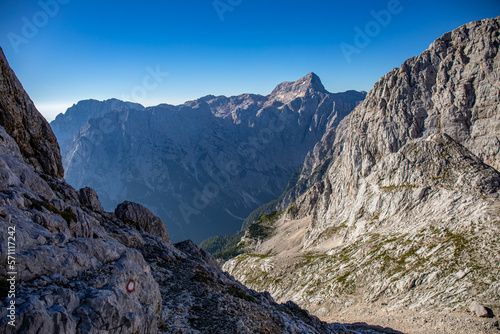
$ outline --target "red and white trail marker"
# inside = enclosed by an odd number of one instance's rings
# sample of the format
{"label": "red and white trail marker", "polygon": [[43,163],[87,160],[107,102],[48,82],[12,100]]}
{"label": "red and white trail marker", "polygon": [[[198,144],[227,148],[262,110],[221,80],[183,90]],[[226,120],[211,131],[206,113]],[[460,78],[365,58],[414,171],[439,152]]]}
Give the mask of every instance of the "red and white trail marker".
{"label": "red and white trail marker", "polygon": [[126,288],[127,292],[131,293],[135,291],[135,288],[136,284],[134,280],[130,279],[127,284]]}

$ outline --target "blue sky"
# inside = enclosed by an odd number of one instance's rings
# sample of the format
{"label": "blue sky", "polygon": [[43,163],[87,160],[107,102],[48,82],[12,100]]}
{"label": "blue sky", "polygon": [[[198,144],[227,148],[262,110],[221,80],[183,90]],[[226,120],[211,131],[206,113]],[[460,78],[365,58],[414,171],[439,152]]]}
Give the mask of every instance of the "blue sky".
{"label": "blue sky", "polygon": [[[439,36],[467,22],[500,15],[500,0],[455,1],[397,0],[373,1],[338,1],[206,0],[123,1],[67,0],[26,0],[22,1],[2,1],[0,5],[0,45],[17,75],[41,112],[50,120],[58,113],[80,100],[91,98],[102,100],[115,97],[153,106],[162,102],[176,104],[209,94],[232,95],[251,93],[268,94],[279,82],[296,80],[310,72],[318,73],[328,91],[337,92],[352,89],[369,91],[380,77],[410,57],[420,54]],[[358,36],[360,31],[367,36],[363,39]],[[374,12],[380,16],[377,22]]]}

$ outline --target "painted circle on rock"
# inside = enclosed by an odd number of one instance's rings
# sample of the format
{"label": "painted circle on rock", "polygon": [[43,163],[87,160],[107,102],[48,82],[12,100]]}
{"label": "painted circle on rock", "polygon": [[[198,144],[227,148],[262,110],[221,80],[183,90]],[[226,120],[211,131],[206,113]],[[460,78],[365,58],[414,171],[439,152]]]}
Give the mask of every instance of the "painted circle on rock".
{"label": "painted circle on rock", "polygon": [[134,280],[130,279],[127,284],[126,288],[127,292],[131,293],[135,291],[135,288],[136,284]]}

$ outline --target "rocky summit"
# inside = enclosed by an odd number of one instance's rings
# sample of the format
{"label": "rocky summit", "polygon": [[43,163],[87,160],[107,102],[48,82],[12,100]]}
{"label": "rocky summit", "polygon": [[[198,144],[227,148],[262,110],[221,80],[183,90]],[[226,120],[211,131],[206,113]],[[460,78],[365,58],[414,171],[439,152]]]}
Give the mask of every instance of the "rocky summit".
{"label": "rocky summit", "polygon": [[370,327],[362,324],[347,325],[323,323],[292,302],[277,304],[268,293],[258,293],[247,288],[222,271],[212,256],[190,241],[173,245],[162,221],[142,205],[130,202],[121,203],[113,213],[104,210],[95,191],[87,187],[77,191],[62,179],[61,159],[57,142],[48,124],[38,112],[12,71],[0,49],[0,228],[1,232],[0,275],[0,333],[62,333],[267,333],[392,333],[387,329]]}
{"label": "rocky summit", "polygon": [[366,93],[351,91],[335,94],[327,92],[317,75],[311,73],[295,82],[283,82],[267,96],[247,94],[232,97],[208,96],[178,106],[162,105],[146,108],[138,104],[114,100],[100,102],[95,100],[81,101],[56,118],[51,125],[61,145],[66,181],[77,188],[90,186],[95,189],[106,210],[112,210],[125,199],[146,205],[165,222],[173,240],[192,239],[199,242],[216,234],[231,234],[237,231],[248,214],[261,205],[279,196],[283,191],[289,179],[300,167],[307,153],[319,141],[326,131],[332,129],[365,98]]}
{"label": "rocky summit", "polygon": [[381,78],[361,104],[332,131],[328,131],[307,157],[299,173],[279,200],[263,210],[264,214],[250,224],[236,248],[243,254],[225,263],[223,268],[250,287],[262,291],[269,291],[278,301],[291,300],[323,319],[368,320],[410,333],[498,333],[500,308],[500,92],[500,17],[469,23],[439,37],[423,54],[410,59]]}

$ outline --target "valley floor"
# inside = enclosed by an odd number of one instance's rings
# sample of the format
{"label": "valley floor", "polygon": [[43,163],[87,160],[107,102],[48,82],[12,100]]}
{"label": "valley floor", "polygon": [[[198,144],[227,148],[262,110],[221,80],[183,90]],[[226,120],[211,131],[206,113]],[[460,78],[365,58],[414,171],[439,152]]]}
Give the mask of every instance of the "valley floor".
{"label": "valley floor", "polygon": [[322,318],[323,321],[339,323],[350,323],[352,324],[360,322],[391,329],[401,332],[411,334],[496,334],[500,333],[499,318],[497,313],[495,318],[473,318],[469,315],[456,313],[452,314],[418,313],[407,311],[401,311],[393,313],[388,312],[370,305],[363,308],[357,306],[355,310],[348,309],[335,317]]}

